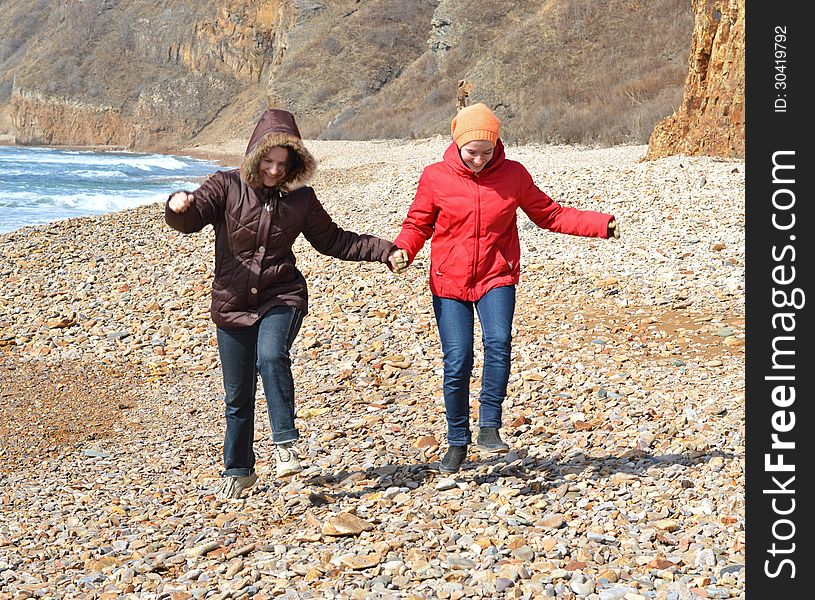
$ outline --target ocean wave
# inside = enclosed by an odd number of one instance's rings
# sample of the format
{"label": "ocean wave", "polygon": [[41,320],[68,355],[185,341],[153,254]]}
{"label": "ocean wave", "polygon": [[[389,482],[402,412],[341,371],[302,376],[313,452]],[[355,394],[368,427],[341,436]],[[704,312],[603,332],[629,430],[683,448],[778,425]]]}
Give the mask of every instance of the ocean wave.
{"label": "ocean wave", "polygon": [[[67,165],[100,166],[113,167],[122,166],[144,171],[150,171],[156,169],[168,171],[177,171],[200,165],[208,165],[207,161],[190,158],[181,158],[169,155],[155,154],[142,154],[126,152],[103,152],[38,149],[26,148],[25,153],[36,152],[35,161],[38,166],[49,165]],[[22,152],[4,149],[3,153],[0,157],[0,164],[9,164],[20,160]]]}
{"label": "ocean wave", "polygon": [[161,155],[141,156],[137,155],[107,156],[90,156],[86,155],[73,157],[68,155],[62,156],[46,155],[39,161],[45,164],[54,164],[65,165],[69,164],[96,165],[103,165],[109,167],[117,167],[121,166],[128,167],[142,171],[150,171],[157,169],[168,171],[175,171],[185,169],[188,164],[174,157]]}
{"label": "ocean wave", "polygon": [[128,178],[127,174],[118,170],[79,170],[72,173],[73,176],[90,179],[111,179],[115,178],[124,179]]}
{"label": "ocean wave", "polygon": [[112,196],[108,194],[79,194],[74,197],[62,197],[58,199],[57,205],[82,210],[87,210],[95,212],[110,212],[163,201],[167,198],[168,194],[163,192],[147,192],[137,193],[119,196]]}
{"label": "ocean wave", "polygon": [[72,194],[44,195],[40,193],[24,192],[15,192],[4,194],[0,201],[0,208],[33,207],[46,211],[50,208],[68,208],[91,213],[105,213],[163,201],[167,198],[171,190],[164,191],[150,190],[129,190],[125,193],[114,194],[109,192],[93,193],[84,192]]}

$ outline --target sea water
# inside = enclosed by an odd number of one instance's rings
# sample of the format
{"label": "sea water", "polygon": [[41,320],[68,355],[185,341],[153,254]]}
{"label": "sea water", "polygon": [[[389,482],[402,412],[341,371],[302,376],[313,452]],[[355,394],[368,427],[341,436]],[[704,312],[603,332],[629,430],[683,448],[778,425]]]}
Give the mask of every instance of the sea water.
{"label": "sea water", "polygon": [[0,146],[0,233],[15,230],[21,227],[81,216],[101,214],[165,200],[171,192],[181,189],[194,190],[207,175],[225,167],[210,161],[178,156],[117,151],[98,151],[72,150],[36,147]]}

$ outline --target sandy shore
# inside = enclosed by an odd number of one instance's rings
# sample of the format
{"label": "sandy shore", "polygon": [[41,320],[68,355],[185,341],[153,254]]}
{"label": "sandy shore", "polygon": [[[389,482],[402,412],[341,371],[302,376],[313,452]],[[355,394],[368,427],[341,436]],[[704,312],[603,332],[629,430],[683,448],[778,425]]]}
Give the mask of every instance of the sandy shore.
{"label": "sandy shore", "polygon": [[[503,422],[512,453],[496,460],[471,452],[467,466],[454,478],[440,477],[433,466],[445,449],[440,350],[427,291],[428,248],[402,278],[382,266],[329,260],[298,239],[298,264],[309,280],[312,308],[293,350],[301,450],[307,470],[287,482],[274,479],[269,427],[262,398],[256,416],[259,483],[245,499],[218,503],[210,493],[219,475],[223,431],[220,371],[208,305],[212,268],[212,232],[183,236],[164,225],[161,204],[0,233],[0,565],[0,598],[306,598],[588,598],[592,600],[744,597],[744,163],[682,156],[641,163],[646,147],[589,148],[528,146],[508,148],[508,156],[523,161],[541,188],[564,204],[615,213],[622,226],[621,241],[590,240],[540,231],[520,214],[523,273],[514,328],[513,368]],[[334,219],[344,228],[395,238],[423,166],[440,158],[447,140],[307,143],[321,163],[313,186]],[[236,165],[244,152],[243,140],[181,152]],[[472,386],[475,416],[482,358],[477,355]]]}

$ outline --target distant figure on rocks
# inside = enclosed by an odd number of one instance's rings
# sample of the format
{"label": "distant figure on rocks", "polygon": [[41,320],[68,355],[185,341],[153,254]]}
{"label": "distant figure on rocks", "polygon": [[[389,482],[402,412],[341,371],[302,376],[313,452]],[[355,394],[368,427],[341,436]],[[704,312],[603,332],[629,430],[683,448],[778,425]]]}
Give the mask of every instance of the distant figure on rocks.
{"label": "distant figure on rocks", "polygon": [[619,238],[619,228],[613,215],[562,206],[538,188],[524,165],[506,158],[499,134],[500,121],[486,105],[479,103],[459,109],[451,124],[452,140],[441,161],[426,167],[420,177],[415,197],[395,243],[398,248],[389,258],[395,272],[402,273],[431,236],[430,287],[434,312],[442,345],[444,366],[443,391],[446,412],[448,449],[440,464],[443,473],[457,473],[466,457],[468,445],[472,443],[469,414],[469,384],[474,358],[474,311],[478,314],[483,334],[484,359],[480,397],[478,449],[486,453],[505,453],[510,447],[501,439],[502,411],[510,371],[512,322],[515,309],[515,291],[520,275],[520,244],[516,218],[517,209],[521,208],[538,227],[559,233],[602,238]]}
{"label": "distant figure on rocks", "polygon": [[169,196],[164,213],[167,224],[183,233],[197,232],[210,223],[215,229],[215,270],[211,299],[211,317],[215,324],[225,392],[226,431],[223,452],[224,465],[223,478],[215,494],[222,499],[236,498],[256,482],[254,442],[254,414],[257,374],[261,376],[275,445],[276,475],[283,478],[303,470],[293,444],[300,436],[295,424],[295,395],[289,352],[308,309],[307,283],[296,266],[292,246],[301,233],[320,253],[349,261],[387,262],[396,246],[384,239],[343,230],[330,217],[311,188],[303,185],[315,174],[317,162],[304,145],[292,113],[272,108],[263,113],[252,134],[240,169],[216,172],[194,192],[178,191]]}

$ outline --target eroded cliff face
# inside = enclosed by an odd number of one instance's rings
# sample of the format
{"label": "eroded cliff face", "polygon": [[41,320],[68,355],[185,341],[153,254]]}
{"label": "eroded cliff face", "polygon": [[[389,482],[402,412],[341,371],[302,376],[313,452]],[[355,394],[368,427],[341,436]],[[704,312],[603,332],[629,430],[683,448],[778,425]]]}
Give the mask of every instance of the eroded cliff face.
{"label": "eroded cliff face", "polygon": [[[49,35],[31,46],[25,60],[17,67],[10,99],[10,112],[17,144],[75,145],[105,145],[162,150],[179,147],[179,140],[193,140],[220,114],[237,105],[253,112],[230,116],[242,123],[253,119],[263,95],[269,69],[283,57],[287,32],[296,22],[294,3],[286,0],[268,0],[191,3],[182,1],[116,3],[103,0],[90,1],[62,0],[51,14]],[[256,100],[250,108],[238,100],[247,95]]]}
{"label": "eroded cliff face", "polygon": [[15,89],[11,99],[11,119],[16,132],[16,142],[23,144],[88,146],[117,146],[128,147],[132,145],[133,137],[133,124],[121,114],[120,110],[112,107],[66,100],[62,98],[50,97],[20,89]]}
{"label": "eroded cliff face", "polygon": [[260,82],[272,66],[281,62],[285,52],[287,35],[297,22],[297,11],[291,2],[276,0],[249,2],[245,0],[233,0],[218,3],[216,15],[211,19],[206,19],[194,24],[190,40],[183,39],[169,46],[169,55],[191,71],[203,72],[209,69],[227,70],[231,75],[243,82]]}
{"label": "eroded cliff face", "polygon": [[745,0],[693,0],[695,19],[688,73],[681,105],[677,111],[656,126],[649,141],[648,159],[678,154],[744,158],[745,148],[744,94],[745,90]]}

